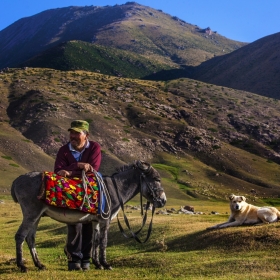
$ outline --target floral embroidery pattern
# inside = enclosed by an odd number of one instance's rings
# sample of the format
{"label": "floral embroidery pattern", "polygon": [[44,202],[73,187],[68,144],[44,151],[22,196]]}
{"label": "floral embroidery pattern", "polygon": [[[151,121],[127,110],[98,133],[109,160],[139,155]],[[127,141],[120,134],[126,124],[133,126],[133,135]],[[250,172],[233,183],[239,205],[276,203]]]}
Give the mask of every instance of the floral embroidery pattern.
{"label": "floral embroidery pattern", "polygon": [[85,212],[94,214],[98,214],[99,190],[96,177],[94,174],[87,174],[88,182],[87,181],[86,195],[83,185],[82,179],[74,177],[75,178],[68,178],[57,175],[56,173],[44,171],[46,195],[45,202],[49,205],[66,208],[75,209]]}

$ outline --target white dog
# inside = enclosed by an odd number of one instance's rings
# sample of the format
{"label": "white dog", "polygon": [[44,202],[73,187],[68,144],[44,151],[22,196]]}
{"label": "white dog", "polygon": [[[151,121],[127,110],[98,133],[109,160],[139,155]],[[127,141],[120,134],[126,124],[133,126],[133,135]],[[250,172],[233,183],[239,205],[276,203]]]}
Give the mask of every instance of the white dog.
{"label": "white dog", "polygon": [[247,203],[245,196],[237,196],[233,194],[229,196],[231,214],[228,221],[208,228],[206,229],[217,229],[242,225],[250,225],[264,223],[270,223],[277,222],[280,218],[280,212],[274,207],[270,207],[266,206],[262,207],[258,207]]}

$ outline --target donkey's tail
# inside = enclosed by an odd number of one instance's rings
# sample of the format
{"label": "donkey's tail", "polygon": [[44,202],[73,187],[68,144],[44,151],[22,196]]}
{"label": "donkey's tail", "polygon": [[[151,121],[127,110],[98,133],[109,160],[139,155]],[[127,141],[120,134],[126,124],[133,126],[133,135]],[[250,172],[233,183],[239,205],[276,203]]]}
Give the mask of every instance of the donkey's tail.
{"label": "donkey's tail", "polygon": [[11,189],[11,195],[15,203],[16,202],[17,204],[18,200],[17,197],[15,193],[16,183],[16,181],[17,180],[13,181]]}

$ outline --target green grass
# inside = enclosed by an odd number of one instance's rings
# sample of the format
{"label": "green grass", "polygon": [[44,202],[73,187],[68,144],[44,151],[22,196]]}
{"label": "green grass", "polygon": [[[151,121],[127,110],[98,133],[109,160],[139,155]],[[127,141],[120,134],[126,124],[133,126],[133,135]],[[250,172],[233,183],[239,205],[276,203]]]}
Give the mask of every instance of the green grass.
{"label": "green grass", "polygon": [[[16,266],[14,261],[15,255],[15,247],[14,236],[20,224],[22,219],[19,205],[15,204],[9,196],[1,196],[0,200],[4,202],[0,204],[0,222],[3,226],[0,235],[0,250],[1,254],[0,269],[0,279],[85,279],[91,278],[110,279],[237,279],[279,279],[280,267],[278,258],[280,246],[279,237],[279,224],[273,224],[254,227],[242,227],[213,231],[205,231],[206,227],[227,219],[228,204],[224,202],[202,201],[196,200],[195,205],[195,211],[202,211],[205,215],[155,215],[153,230],[150,240],[145,244],[140,244],[132,240],[125,239],[120,233],[115,219],[111,225],[107,254],[107,260],[114,266],[112,271],[97,270],[93,268],[88,272],[67,272],[67,258],[63,255],[66,233],[66,226],[46,217],[42,217],[37,233],[37,250],[40,259],[48,268],[44,271],[38,271],[34,266],[26,244],[24,242],[24,256],[29,273],[23,275]],[[140,211],[134,211],[127,214],[132,227],[136,229],[140,226]],[[172,207],[179,208],[179,204],[174,204],[177,200],[171,199],[166,207],[168,210]],[[221,215],[210,215],[211,208],[219,211]],[[182,199],[179,203],[183,203]]]}
{"label": "green grass", "polygon": [[149,75],[156,71],[159,71],[163,69],[168,69],[172,68],[168,64],[153,63],[148,59],[143,56],[116,48],[112,48],[80,41],[70,41],[50,49],[38,56],[23,64],[33,67],[48,68],[61,70],[65,71],[70,70],[83,70],[102,73],[102,74],[115,75],[120,75],[124,77],[139,78]]}
{"label": "green grass", "polygon": [[12,160],[12,157],[8,156],[0,156],[3,158],[8,160]]}
{"label": "green grass", "polygon": [[178,178],[178,168],[176,167],[166,165],[162,164],[156,164],[152,165],[157,169],[162,170],[164,170],[172,174],[173,177],[176,181]]}

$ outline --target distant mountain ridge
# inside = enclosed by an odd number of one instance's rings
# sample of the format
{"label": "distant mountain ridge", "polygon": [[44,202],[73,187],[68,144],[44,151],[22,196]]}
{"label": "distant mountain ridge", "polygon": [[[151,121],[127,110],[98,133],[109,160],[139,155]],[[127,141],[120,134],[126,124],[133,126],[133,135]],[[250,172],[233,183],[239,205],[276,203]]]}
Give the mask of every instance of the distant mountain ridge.
{"label": "distant mountain ridge", "polygon": [[[99,7],[100,8],[94,7],[74,7],[60,8],[48,10],[27,18],[22,18],[2,31],[0,33],[0,49],[7,53],[4,57],[0,59],[0,63],[1,67],[12,67],[27,59],[59,43],[66,41],[73,40],[92,41],[96,31],[103,26],[117,19],[111,14],[110,19],[104,13],[105,8]],[[87,32],[90,25],[92,33]],[[82,17],[84,20],[82,24],[80,22]],[[14,51],[15,55],[8,55]],[[95,13],[97,9],[99,13]]]}
{"label": "distant mountain ridge", "polygon": [[174,16],[169,15],[161,11],[140,5],[134,2],[128,2],[122,5],[99,7],[95,6],[79,7],[70,7],[47,10],[33,16],[21,19],[0,32],[0,54],[0,68],[9,67],[14,67],[51,48],[67,41],[78,40],[133,52],[161,64],[167,64],[174,68],[179,68],[180,64],[189,65],[196,65],[217,55],[228,53],[245,45],[245,43],[230,40],[216,33],[212,34],[201,32],[201,28],[185,22]]}
{"label": "distant mountain ridge", "polygon": [[200,80],[209,83],[252,92],[268,97],[280,99],[280,32],[260,39],[237,50],[223,56],[217,57],[204,62],[195,69],[195,73],[192,78]]}

